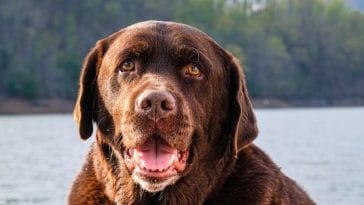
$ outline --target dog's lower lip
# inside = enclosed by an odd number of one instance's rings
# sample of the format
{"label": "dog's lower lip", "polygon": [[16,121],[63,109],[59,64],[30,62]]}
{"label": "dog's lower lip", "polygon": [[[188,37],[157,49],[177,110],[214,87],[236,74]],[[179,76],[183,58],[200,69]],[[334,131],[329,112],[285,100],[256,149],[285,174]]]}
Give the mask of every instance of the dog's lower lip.
{"label": "dog's lower lip", "polygon": [[171,165],[168,169],[164,170],[153,171],[143,168],[139,166],[136,166],[134,170],[135,173],[140,176],[144,178],[151,179],[156,179],[160,180],[169,178],[173,176],[177,175],[177,171],[178,170],[174,169]]}

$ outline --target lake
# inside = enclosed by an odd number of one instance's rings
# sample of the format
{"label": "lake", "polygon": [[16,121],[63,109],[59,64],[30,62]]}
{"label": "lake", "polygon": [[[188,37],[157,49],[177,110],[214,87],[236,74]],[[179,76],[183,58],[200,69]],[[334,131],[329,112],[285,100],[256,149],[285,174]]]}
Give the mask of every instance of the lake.
{"label": "lake", "polygon": [[[322,108],[288,109],[260,109],[256,110],[260,132],[256,144],[266,151],[281,168],[284,173],[297,181],[311,196],[318,204],[343,205],[364,205],[364,107],[359,108]],[[76,125],[71,114],[57,115],[46,115],[0,116],[0,205],[36,204],[49,205],[66,204],[66,198],[71,184],[82,164],[88,149],[94,139],[84,142],[78,137]]]}

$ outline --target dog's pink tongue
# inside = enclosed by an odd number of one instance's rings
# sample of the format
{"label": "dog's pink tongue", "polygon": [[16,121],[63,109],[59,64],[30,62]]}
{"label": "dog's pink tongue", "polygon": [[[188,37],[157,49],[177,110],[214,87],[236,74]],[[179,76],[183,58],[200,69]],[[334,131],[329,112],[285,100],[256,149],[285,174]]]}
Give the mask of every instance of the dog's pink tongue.
{"label": "dog's pink tongue", "polygon": [[138,160],[139,159],[141,167],[149,170],[156,171],[160,170],[161,171],[169,168],[172,164],[175,159],[177,159],[177,153],[178,153],[177,149],[171,147],[167,145],[160,140],[152,139],[151,139],[147,141],[147,142],[140,146],[135,149]]}

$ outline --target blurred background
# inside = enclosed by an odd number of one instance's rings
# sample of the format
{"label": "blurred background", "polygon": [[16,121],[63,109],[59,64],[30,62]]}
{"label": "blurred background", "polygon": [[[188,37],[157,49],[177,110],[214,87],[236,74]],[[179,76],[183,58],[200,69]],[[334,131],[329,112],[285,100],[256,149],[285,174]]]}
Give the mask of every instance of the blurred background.
{"label": "blurred background", "polygon": [[[57,100],[74,100],[77,93],[77,83],[83,58],[96,41],[130,24],[144,20],[152,19],[176,21],[190,24],[199,28],[213,37],[224,47],[239,57],[245,69],[250,95],[259,102],[276,105],[312,105],[316,106],[339,105],[364,105],[364,13],[364,1],[356,0],[198,0],[160,0],[154,1],[132,0],[92,0],[75,2],[70,0],[55,1],[47,0],[30,0],[24,1],[2,0],[0,4],[0,95],[2,102],[16,98],[38,102],[38,106],[46,106],[57,111]],[[10,112],[14,106],[6,106],[2,103],[1,112]],[[62,111],[68,110],[62,107]],[[69,110],[71,105],[67,104]]]}
{"label": "blurred background", "polygon": [[0,115],[0,167],[0,204],[64,204],[69,186],[81,165],[87,150],[92,141],[84,142],[78,139],[77,130],[71,114],[77,93],[79,73],[84,57],[97,40],[133,23],[149,19],[175,21],[192,25],[209,34],[220,44],[240,59],[245,71],[249,92],[255,106],[261,132],[257,142],[281,166],[283,171],[298,181],[319,204],[364,204],[364,156],[363,152],[364,136],[364,53],[364,1],[360,0],[159,0],[152,1],[134,0],[89,0],[81,1],[63,0],[59,1],[47,0],[0,0]]}

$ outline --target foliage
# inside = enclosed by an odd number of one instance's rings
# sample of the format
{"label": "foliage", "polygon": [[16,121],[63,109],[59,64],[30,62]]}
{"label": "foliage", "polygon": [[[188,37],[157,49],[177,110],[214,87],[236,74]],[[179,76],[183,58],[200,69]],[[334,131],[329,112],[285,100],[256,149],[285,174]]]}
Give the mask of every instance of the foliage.
{"label": "foliage", "polygon": [[212,36],[223,46],[239,57],[245,68],[250,93],[253,97],[270,98],[278,98],[286,100],[296,100],[319,99],[327,103],[343,98],[364,99],[364,14],[349,9],[342,0],[325,1],[321,0],[196,0],[177,0],[173,1],[163,0],[152,1],[134,0],[92,0],[75,2],[70,0],[57,1],[45,0],[35,0],[21,1],[1,0],[0,5],[0,72],[0,95],[24,97],[30,99],[40,97],[50,97],[75,98],[77,90],[77,84],[82,58],[93,45],[95,41],[127,25],[147,19],[170,20],[194,25]]}

